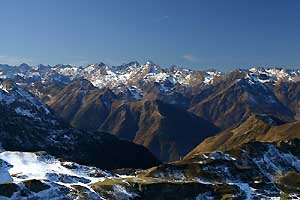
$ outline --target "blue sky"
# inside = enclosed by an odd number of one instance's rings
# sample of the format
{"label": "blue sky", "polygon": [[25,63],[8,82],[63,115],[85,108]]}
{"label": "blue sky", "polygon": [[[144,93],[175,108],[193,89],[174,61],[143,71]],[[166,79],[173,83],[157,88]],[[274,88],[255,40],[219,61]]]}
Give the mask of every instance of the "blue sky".
{"label": "blue sky", "polygon": [[300,66],[300,1],[294,0],[285,1],[267,0],[177,0],[78,0],[1,0],[0,5],[1,10],[0,15],[0,63],[18,64],[24,62],[31,64],[36,64],[40,63],[53,65],[58,63],[84,65],[101,61],[113,65],[136,60],[142,63],[149,59],[165,67],[175,64],[181,66],[201,69],[208,68],[216,68],[222,70],[263,65],[272,66],[295,67]]}

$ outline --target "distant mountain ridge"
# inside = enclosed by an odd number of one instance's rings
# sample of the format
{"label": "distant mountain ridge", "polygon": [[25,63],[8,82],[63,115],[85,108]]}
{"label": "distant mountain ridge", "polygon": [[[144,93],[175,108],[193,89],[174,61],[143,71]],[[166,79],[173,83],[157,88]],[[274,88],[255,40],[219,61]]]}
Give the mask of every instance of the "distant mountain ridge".
{"label": "distant mountain ridge", "polygon": [[[59,82],[64,84],[68,84],[77,79],[85,79],[92,83],[94,87],[103,88],[110,88],[116,94],[123,97],[136,99],[151,98],[148,93],[151,87],[157,88],[157,95],[174,93],[179,91],[185,93],[196,95],[199,89],[208,88],[224,81],[238,81],[238,79],[242,79],[249,83],[249,85],[275,86],[283,82],[296,83],[300,81],[300,69],[266,68],[261,67],[257,68],[243,69],[239,69],[224,73],[216,70],[194,70],[173,66],[169,68],[164,68],[150,61],[143,64],[134,61],[120,66],[110,66],[100,62],[100,63],[85,66],[59,65],[54,66],[44,65],[30,66],[24,63],[19,66],[0,65],[0,78],[7,79],[12,79],[20,83],[35,83],[39,82],[46,83]],[[234,74],[240,74],[237,76],[231,76]],[[232,80],[228,80],[229,76]]]}
{"label": "distant mountain ridge", "polygon": [[286,82],[300,82],[300,69],[266,68],[261,68],[239,69],[224,73],[216,70],[194,70],[173,66],[169,68],[164,68],[150,61],[143,64],[134,61],[120,66],[110,66],[103,63],[102,62],[85,66],[59,65],[54,66],[44,65],[30,66],[24,63],[19,66],[0,65],[0,78],[7,79],[12,79],[17,82],[32,83],[42,82],[43,83],[59,82],[64,84],[68,84],[77,79],[85,79],[92,83],[95,87],[102,88],[110,88],[116,94],[123,97],[136,99],[151,98],[148,93],[151,87],[157,88],[157,95],[173,93],[179,91],[190,94],[197,95],[198,89],[210,87],[225,80],[228,81],[228,77],[234,74],[241,74],[235,80],[239,78],[244,80],[253,85],[265,85],[274,86]]}

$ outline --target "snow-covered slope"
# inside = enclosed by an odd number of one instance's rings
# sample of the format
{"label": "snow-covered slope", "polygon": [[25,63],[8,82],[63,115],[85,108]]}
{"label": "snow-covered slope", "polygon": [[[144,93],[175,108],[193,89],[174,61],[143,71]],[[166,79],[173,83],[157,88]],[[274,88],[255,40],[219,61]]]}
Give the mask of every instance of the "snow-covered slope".
{"label": "snow-covered slope", "polygon": [[0,153],[0,175],[2,182],[0,182],[0,199],[79,199],[89,199],[93,200],[104,199],[124,200],[129,199],[179,199],[224,199],[228,198],[245,199],[300,199],[300,188],[289,178],[292,174],[296,180],[300,175],[300,160],[298,146],[300,140],[291,140],[279,144],[263,143],[249,143],[239,148],[226,152],[215,152],[197,155],[190,159],[162,165],[142,171],[126,169],[114,171],[106,171],[93,167],[85,166],[55,158],[43,152],[32,153],[24,152],[13,152],[7,151]]}
{"label": "snow-covered slope", "polygon": [[[93,174],[97,174],[99,176],[108,176],[109,174],[104,171],[98,169],[94,167],[90,167],[82,166],[72,162],[62,161],[57,159],[52,156],[48,155],[44,152],[33,153],[27,152],[19,152],[5,151],[0,154],[0,159],[8,163],[12,163],[9,167],[9,172],[12,176],[13,182],[19,182],[28,180],[33,179],[46,179],[60,183],[68,182],[71,183],[89,183],[96,180],[100,181],[100,178],[93,177]],[[65,176],[65,182],[62,178],[56,177],[59,173],[62,177]]]}
{"label": "snow-covered slope", "polygon": [[110,173],[93,167],[82,166],[72,162],[61,161],[53,157],[42,152],[37,153],[19,152],[13,152],[5,151],[0,154],[0,160],[2,164],[0,170],[0,188],[8,185],[13,186],[15,190],[8,194],[9,193],[0,192],[0,199],[28,199],[32,198],[45,199],[76,199],[76,190],[75,186],[85,188],[85,194],[87,198],[94,199],[103,199],[88,186],[95,182],[102,181],[106,178],[114,176]]}
{"label": "snow-covered slope", "polygon": [[25,89],[20,86],[19,86],[12,81],[8,80],[0,80],[0,102],[2,105],[7,107],[14,111],[18,115],[30,118],[40,121],[45,120],[51,121],[51,123],[56,123],[55,119],[54,118],[47,107],[41,100],[30,93]]}

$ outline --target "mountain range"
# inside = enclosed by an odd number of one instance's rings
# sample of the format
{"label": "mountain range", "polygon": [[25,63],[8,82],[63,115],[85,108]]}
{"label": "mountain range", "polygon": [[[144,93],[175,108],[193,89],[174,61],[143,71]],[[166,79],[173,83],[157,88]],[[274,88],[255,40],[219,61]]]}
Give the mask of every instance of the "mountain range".
{"label": "mountain range", "polygon": [[[119,66],[110,66],[101,62],[85,66],[60,65],[52,66],[46,65],[30,66],[24,63],[19,66],[0,65],[0,111],[0,146],[3,152],[0,156],[0,176],[7,181],[0,182],[0,194],[12,199],[41,198],[50,198],[73,199],[77,196],[86,199],[256,199],[299,198],[300,190],[298,182],[290,177],[300,177],[300,154],[299,150],[300,124],[300,69],[268,68],[259,67],[247,69],[237,69],[226,73],[215,70],[195,70],[176,67],[164,68],[150,61],[142,65],[135,61]],[[28,172],[20,169],[27,168],[26,163],[38,168],[37,172]],[[17,162],[24,156],[22,163]],[[50,190],[54,192],[49,196]]]}
{"label": "mountain range", "polygon": [[[79,67],[68,65],[46,66],[42,65],[30,66],[23,64],[14,67],[0,64],[1,77],[12,79],[26,88],[41,99],[46,104],[66,123],[76,128],[89,131],[105,131],[113,134],[122,139],[129,140],[147,147],[159,158],[164,161],[175,160],[183,156],[192,149],[206,137],[214,135],[220,130],[236,127],[247,119],[253,114],[265,114],[276,117],[288,123],[298,119],[300,110],[300,98],[299,94],[300,82],[300,71],[275,68],[266,69],[262,68],[239,69],[224,73],[213,70],[201,71],[181,68],[174,66],[170,68],[163,68],[149,61],[142,65],[137,62],[132,62],[119,66],[109,66],[103,63],[89,65],[84,67]],[[171,137],[180,138],[175,130],[179,130],[185,134],[192,134],[193,141],[180,144]],[[170,119],[173,112],[182,112],[177,116],[183,116],[182,123],[175,123],[174,119]],[[198,121],[196,126],[191,123]]]}

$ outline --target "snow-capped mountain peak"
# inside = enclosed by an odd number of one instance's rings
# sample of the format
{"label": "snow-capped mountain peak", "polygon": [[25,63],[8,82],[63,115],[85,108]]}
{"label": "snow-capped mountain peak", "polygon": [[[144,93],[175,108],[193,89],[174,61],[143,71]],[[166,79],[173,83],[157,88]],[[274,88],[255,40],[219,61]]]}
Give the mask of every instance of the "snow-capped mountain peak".
{"label": "snow-capped mountain peak", "polygon": [[263,83],[267,83],[265,82],[271,83],[275,83],[279,81],[296,81],[300,76],[300,70],[294,70],[279,68],[265,68],[261,67],[257,68],[253,67],[248,70],[248,78],[252,78],[254,80]]}
{"label": "snow-capped mountain peak", "polygon": [[146,65],[153,66],[157,65],[153,62],[154,61],[149,60],[147,60]]}

